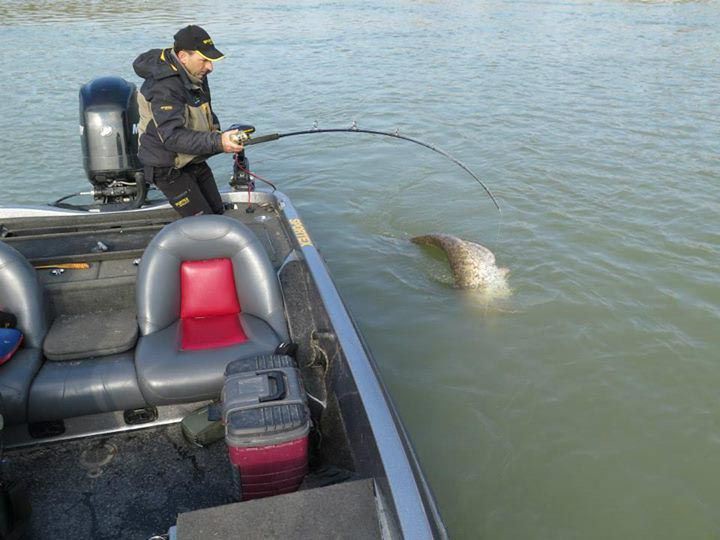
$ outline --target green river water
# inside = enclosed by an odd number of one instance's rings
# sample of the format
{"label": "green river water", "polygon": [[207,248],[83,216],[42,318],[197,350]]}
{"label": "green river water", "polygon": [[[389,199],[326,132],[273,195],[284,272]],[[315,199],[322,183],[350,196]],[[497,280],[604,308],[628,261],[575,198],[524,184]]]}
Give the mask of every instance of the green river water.
{"label": "green river water", "polygon": [[[493,190],[504,210],[498,214],[478,184],[447,160],[414,145],[360,134],[286,139],[249,150],[254,171],[271,179],[295,201],[375,356],[415,446],[452,537],[501,539],[720,538],[720,156],[720,3],[599,0],[383,1],[183,2],[181,8],[157,2],[0,1],[3,95],[0,101],[0,185],[3,203],[41,204],[85,187],[78,131],[78,87],[95,77],[115,74],[138,83],[130,64],[140,51],[169,45],[175,30],[193,21],[205,27],[226,56],[211,76],[215,109],[224,125],[243,120],[257,126],[259,133],[348,126],[394,131],[438,145],[471,166]],[[487,245],[510,271],[511,298],[493,302],[451,287],[448,266],[440,257],[407,241],[413,235],[442,231]],[[228,155],[211,160],[219,184],[225,187],[231,164]]]}

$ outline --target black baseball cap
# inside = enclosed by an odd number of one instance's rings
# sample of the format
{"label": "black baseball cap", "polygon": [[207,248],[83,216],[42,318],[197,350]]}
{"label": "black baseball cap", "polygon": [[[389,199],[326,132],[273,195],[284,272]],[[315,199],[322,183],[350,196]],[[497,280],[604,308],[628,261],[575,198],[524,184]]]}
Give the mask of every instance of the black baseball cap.
{"label": "black baseball cap", "polygon": [[208,60],[215,61],[222,59],[224,56],[214,45],[213,41],[204,29],[195,25],[190,25],[176,32],[174,39],[174,48],[178,51],[182,50],[195,51]]}

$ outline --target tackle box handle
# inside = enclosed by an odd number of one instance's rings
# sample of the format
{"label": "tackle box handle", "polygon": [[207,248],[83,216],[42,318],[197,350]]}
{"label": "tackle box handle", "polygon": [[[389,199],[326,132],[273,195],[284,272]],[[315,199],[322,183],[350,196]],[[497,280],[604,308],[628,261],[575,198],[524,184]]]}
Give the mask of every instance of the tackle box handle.
{"label": "tackle box handle", "polygon": [[276,391],[268,395],[259,397],[259,402],[266,402],[280,400],[286,396],[286,387],[283,371],[271,371],[258,373],[256,375],[267,375],[268,379],[275,381]]}

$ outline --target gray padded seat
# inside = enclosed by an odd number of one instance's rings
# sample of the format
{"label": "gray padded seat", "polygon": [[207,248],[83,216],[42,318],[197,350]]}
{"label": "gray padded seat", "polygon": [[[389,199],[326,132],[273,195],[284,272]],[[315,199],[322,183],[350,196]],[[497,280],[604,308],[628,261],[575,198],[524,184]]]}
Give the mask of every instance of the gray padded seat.
{"label": "gray padded seat", "polygon": [[[0,367],[0,382],[1,410],[7,425],[46,420],[54,420],[95,413],[145,407],[145,402],[138,388],[132,352],[121,355],[62,362],[43,362],[43,347],[48,327],[42,289],[34,269],[20,253],[0,241],[0,308],[17,316],[19,329],[24,333],[24,342],[20,350],[7,362]],[[103,323],[99,319],[92,328],[84,328],[79,338],[101,344],[105,341]],[[127,332],[122,342],[119,346],[125,347],[128,341]],[[67,335],[70,343],[78,337]],[[125,313],[134,323],[134,314]]]}
{"label": "gray padded seat", "polygon": [[41,350],[37,348],[20,348],[11,359],[0,367],[0,396],[2,400],[0,407],[5,423],[9,425],[26,423],[27,417],[27,406],[29,390],[34,377],[43,363]]}
{"label": "gray padded seat", "polygon": [[130,309],[72,314],[62,314],[55,318],[44,342],[43,349],[46,358],[50,360],[64,361],[111,355],[131,350],[135,345],[138,335],[138,329],[134,309]]}
{"label": "gray padded seat", "polygon": [[135,371],[133,352],[97,358],[59,362],[46,362],[34,380],[30,393],[28,408],[28,418],[30,422],[50,421],[91,414],[140,408],[147,406],[138,387]]}
{"label": "gray padded seat", "polygon": [[17,424],[26,422],[28,391],[34,377],[42,363],[42,343],[47,330],[42,289],[38,282],[36,272],[23,255],[5,243],[0,242],[0,309],[14,314],[17,318],[17,326],[24,336],[24,342],[19,351],[8,361],[0,367],[0,409],[7,424]]}
{"label": "gray padded seat", "polygon": [[251,315],[241,314],[242,325],[250,341],[240,345],[202,351],[179,351],[179,322],[175,322],[168,327],[146,338],[140,340],[136,353],[136,363],[143,394],[148,397],[148,401],[155,405],[173,402],[193,402],[217,397],[222,387],[226,365],[237,358],[254,356],[274,351],[279,343],[277,336],[267,324]]}
{"label": "gray padded seat", "polygon": [[[165,227],[152,241],[144,252],[138,271],[137,287],[137,318],[141,334],[135,353],[136,370],[141,391],[149,405],[160,405],[189,402],[218,397],[221,391],[225,367],[232,360],[273,352],[280,343],[289,339],[284,306],[277,276],[261,243],[249,228],[226,216],[204,215],[181,219]],[[237,296],[242,312],[239,316],[241,326],[249,340],[242,343],[212,349],[180,350],[180,312],[181,308],[180,269],[183,261],[201,261],[224,258],[231,260]]]}

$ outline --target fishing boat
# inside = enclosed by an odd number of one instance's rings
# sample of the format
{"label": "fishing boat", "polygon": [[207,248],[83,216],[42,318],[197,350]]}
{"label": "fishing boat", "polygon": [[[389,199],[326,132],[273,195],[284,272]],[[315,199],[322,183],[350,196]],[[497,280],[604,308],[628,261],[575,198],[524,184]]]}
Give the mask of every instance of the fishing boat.
{"label": "fishing boat", "polygon": [[0,206],[0,310],[17,341],[6,348],[0,367],[3,461],[2,533],[24,531],[28,538],[170,538],[180,540],[212,538],[443,538],[448,535],[409,439],[368,348],[341,297],[310,233],[289,198],[273,188],[252,189],[245,156],[236,156],[233,187],[222,193],[225,215],[180,218],[166,201],[149,198],[137,165],[133,84],[107,77],[80,92],[85,169],[93,186],[93,201],[88,205]]}

